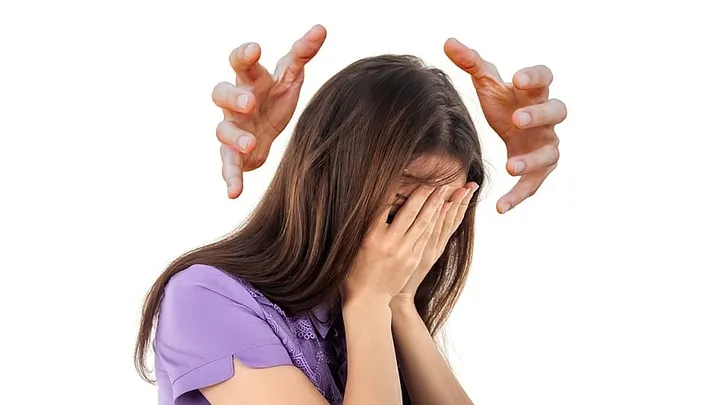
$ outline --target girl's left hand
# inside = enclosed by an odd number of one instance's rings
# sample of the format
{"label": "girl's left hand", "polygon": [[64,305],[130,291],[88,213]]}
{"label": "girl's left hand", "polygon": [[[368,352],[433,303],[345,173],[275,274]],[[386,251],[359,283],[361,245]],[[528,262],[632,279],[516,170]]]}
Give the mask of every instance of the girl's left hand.
{"label": "girl's left hand", "polygon": [[397,302],[402,301],[406,301],[414,306],[414,300],[415,294],[420,285],[435,263],[443,253],[450,238],[458,228],[464,217],[472,197],[479,187],[477,183],[471,182],[459,189],[455,190],[450,199],[444,204],[438,220],[428,241],[419,264],[400,293],[396,295],[392,300]]}

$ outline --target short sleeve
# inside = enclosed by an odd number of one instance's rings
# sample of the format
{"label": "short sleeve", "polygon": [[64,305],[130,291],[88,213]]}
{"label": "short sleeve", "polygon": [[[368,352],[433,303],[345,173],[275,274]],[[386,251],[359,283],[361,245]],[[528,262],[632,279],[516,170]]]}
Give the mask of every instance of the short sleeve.
{"label": "short sleeve", "polygon": [[159,314],[155,342],[156,360],[161,363],[171,382],[173,400],[178,404],[178,398],[187,393],[225,381],[233,376],[233,356],[249,367],[260,368],[292,364],[287,350],[267,322],[258,303],[243,284],[219,270],[209,266],[194,265],[172,277],[166,288]]}

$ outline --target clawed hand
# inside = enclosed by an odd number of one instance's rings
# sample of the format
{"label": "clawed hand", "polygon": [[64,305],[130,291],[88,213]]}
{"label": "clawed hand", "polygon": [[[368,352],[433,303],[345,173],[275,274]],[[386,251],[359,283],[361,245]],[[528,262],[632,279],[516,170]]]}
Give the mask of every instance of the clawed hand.
{"label": "clawed hand", "polygon": [[[217,136],[221,143],[221,154],[223,165],[223,176],[227,183],[229,198],[236,198],[241,194],[243,185],[242,175],[244,171],[254,170],[265,162],[273,142],[288,124],[296,108],[304,76],[304,67],[318,52],[326,37],[326,30],[317,24],[294,44],[288,54],[279,61],[273,75],[259,64],[261,50],[258,44],[250,43],[241,46],[231,53],[230,62],[236,73],[236,84],[220,83],[213,92],[213,101],[223,110],[224,118],[217,128]],[[545,66],[529,67],[516,72],[511,83],[504,83],[494,65],[482,59],[478,53],[454,39],[449,39],[444,46],[445,53],[459,67],[470,74],[484,114],[489,124],[506,144],[508,160],[505,168],[512,176],[520,176],[518,183],[496,203],[498,212],[505,213],[535,193],[551,172],[556,168],[559,156],[559,140],[553,127],[565,119],[567,113],[565,105],[559,100],[549,98],[549,87],[553,78],[551,71]]]}

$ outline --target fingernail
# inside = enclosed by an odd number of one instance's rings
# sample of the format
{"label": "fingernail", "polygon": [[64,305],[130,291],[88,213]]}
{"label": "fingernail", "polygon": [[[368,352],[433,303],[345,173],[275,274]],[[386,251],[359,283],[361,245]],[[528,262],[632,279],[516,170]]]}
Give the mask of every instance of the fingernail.
{"label": "fingernail", "polygon": [[251,44],[247,45],[244,51],[244,56],[246,57],[250,57],[252,52],[252,47],[253,49],[254,44]]}
{"label": "fingernail", "polygon": [[508,203],[503,203],[500,208],[501,208],[501,213],[505,213],[511,209],[511,205]]}
{"label": "fingernail", "polygon": [[531,121],[531,117],[529,113],[525,112],[519,112],[517,115],[517,121],[519,125],[523,127],[529,125]]}
{"label": "fingernail", "polygon": [[513,166],[514,168],[514,173],[516,174],[520,174],[525,170],[526,166],[524,162],[522,161],[516,161]]}
{"label": "fingernail", "polygon": [[237,140],[237,144],[244,152],[250,141],[250,138],[247,136],[241,135],[243,136],[239,136]]}
{"label": "fingernail", "polygon": [[237,104],[239,108],[244,110],[247,106],[248,100],[248,96],[247,94],[243,94],[237,97]]}
{"label": "fingernail", "polygon": [[518,75],[517,79],[518,85],[523,86],[528,86],[530,83],[530,79],[529,75],[523,73],[523,74]]}

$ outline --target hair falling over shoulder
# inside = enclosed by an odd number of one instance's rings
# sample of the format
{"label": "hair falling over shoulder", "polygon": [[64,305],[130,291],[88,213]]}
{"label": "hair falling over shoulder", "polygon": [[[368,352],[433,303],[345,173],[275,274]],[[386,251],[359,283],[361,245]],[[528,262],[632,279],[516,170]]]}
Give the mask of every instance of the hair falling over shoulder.
{"label": "hair falling over shoulder", "polygon": [[[467,172],[468,180],[483,186],[486,177],[477,132],[468,112],[447,76],[438,69],[427,67],[417,57],[397,55],[383,55],[354,62],[327,81],[314,96],[300,116],[279,167],[265,195],[242,226],[221,240],[186,253],[171,263],[152,286],[145,300],[135,351],[135,366],[144,379],[152,381],[145,363],[165,286],[174,275],[194,264],[211,265],[252,284],[269,299],[291,314],[307,311],[320,305],[338,304],[340,288],[373,221],[386,207],[395,186],[406,175],[404,169],[417,157],[430,154],[449,156]],[[465,218],[419,289],[415,304],[431,333],[435,335],[447,318],[466,280],[473,248],[474,196]],[[448,168],[438,168],[427,178],[409,180],[437,184],[454,175]]]}

